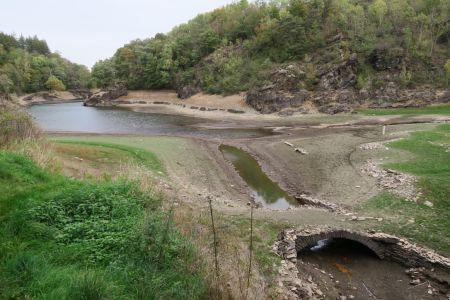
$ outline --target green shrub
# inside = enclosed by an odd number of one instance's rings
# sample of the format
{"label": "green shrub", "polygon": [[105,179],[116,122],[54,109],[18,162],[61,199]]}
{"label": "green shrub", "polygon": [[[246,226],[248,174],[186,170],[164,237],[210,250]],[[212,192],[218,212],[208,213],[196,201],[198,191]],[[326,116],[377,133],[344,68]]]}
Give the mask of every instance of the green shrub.
{"label": "green shrub", "polygon": [[22,141],[26,139],[35,138],[39,137],[40,132],[34,123],[31,117],[25,112],[21,111],[17,109],[5,109],[0,111],[0,148],[5,148],[16,142]]}
{"label": "green shrub", "polygon": [[62,81],[55,76],[53,75],[51,75],[46,82],[45,85],[47,89],[57,91],[64,91],[66,88]]}
{"label": "green shrub", "polygon": [[24,157],[10,152],[0,151],[0,283],[0,298],[83,299],[200,299],[206,289],[198,271],[192,268],[196,255],[193,245],[180,234],[169,217],[162,211],[159,198],[146,194],[140,190],[137,183],[122,180],[105,182],[77,181],[43,170]]}

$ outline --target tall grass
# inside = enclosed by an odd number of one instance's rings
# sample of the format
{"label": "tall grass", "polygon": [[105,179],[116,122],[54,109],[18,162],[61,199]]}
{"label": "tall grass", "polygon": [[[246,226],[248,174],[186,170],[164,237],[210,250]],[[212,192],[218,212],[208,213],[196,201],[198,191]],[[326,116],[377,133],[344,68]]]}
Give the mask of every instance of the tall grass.
{"label": "tall grass", "polygon": [[198,270],[193,265],[196,261],[196,252],[192,244],[181,235],[171,220],[167,219],[161,208],[161,198],[142,191],[137,183],[123,180],[102,182],[78,181],[44,170],[25,157],[11,152],[0,151],[0,298],[72,299],[200,299],[204,294],[205,286]]}
{"label": "tall grass", "polygon": [[40,129],[34,122],[30,115],[23,111],[15,107],[2,107],[0,109],[0,149],[5,149],[20,153],[32,158],[35,161],[42,167],[52,168],[56,168],[57,166],[55,159],[52,155],[48,154],[52,151],[52,145],[45,140]]}
{"label": "tall grass", "polygon": [[0,111],[0,147],[7,147],[27,139],[34,139],[40,137],[40,131],[31,118],[27,113],[22,111],[18,109],[10,109],[2,108]]}

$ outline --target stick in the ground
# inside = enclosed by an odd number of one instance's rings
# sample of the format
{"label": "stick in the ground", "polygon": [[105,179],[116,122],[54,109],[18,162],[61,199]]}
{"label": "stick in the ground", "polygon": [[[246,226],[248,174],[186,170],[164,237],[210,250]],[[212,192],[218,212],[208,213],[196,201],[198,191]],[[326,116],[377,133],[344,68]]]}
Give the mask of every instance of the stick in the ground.
{"label": "stick in the ground", "polygon": [[250,281],[252,265],[252,260],[253,242],[253,205],[251,205],[251,209],[250,228],[250,236],[249,255],[249,265],[247,283],[247,291],[250,285]]}
{"label": "stick in the ground", "polygon": [[364,281],[362,281],[362,283],[367,292],[368,292],[369,296],[373,297],[374,299],[378,299],[373,292],[370,291],[370,290],[366,285]]}
{"label": "stick in the ground", "polygon": [[291,147],[293,147],[295,146],[291,143],[286,141],[283,143]]}
{"label": "stick in the ground", "polygon": [[210,210],[211,222],[212,226],[213,236],[214,252],[215,264],[216,277],[218,280],[219,276],[219,267],[218,262],[217,245],[216,234],[214,220],[212,204],[212,199],[209,195],[208,198]]}

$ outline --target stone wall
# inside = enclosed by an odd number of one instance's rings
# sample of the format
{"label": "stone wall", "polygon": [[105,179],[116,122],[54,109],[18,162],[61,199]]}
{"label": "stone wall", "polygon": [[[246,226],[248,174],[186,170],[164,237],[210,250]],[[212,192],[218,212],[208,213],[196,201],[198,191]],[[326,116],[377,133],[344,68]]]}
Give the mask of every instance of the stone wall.
{"label": "stone wall", "polygon": [[286,230],[282,232],[276,245],[277,253],[281,256],[286,259],[297,257],[297,253],[307,247],[313,246],[320,240],[335,238],[342,238],[355,241],[364,245],[373,251],[380,258],[394,261],[408,267],[419,267],[438,268],[446,272],[450,272],[450,259],[442,256],[432,250],[418,246],[398,237],[384,233],[370,232],[362,232],[340,229],[324,228],[326,229],[304,230]]}

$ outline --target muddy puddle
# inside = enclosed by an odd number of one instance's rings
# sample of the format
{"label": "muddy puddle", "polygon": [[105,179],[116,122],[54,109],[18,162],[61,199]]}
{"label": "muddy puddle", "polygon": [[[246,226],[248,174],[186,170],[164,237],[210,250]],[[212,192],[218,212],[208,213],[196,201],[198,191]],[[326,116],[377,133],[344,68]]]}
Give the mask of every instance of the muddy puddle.
{"label": "muddy puddle", "polygon": [[319,241],[317,244],[298,252],[299,261],[297,265],[299,272],[312,277],[315,282],[321,282],[321,290],[327,294],[327,299],[394,299],[398,300],[441,299],[445,299],[445,295],[435,291],[437,287],[426,281],[418,285],[410,285],[411,279],[405,272],[406,267],[388,260],[381,260],[367,247],[357,242],[345,239],[330,239]]}
{"label": "muddy puddle", "polygon": [[223,154],[226,160],[230,161],[243,180],[247,183],[251,191],[251,195],[254,199],[256,203],[258,203],[265,207],[272,209],[285,210],[292,206],[298,205],[296,200],[284,191],[264,173],[258,163],[250,154],[245,151],[232,146],[221,144],[219,149]]}

